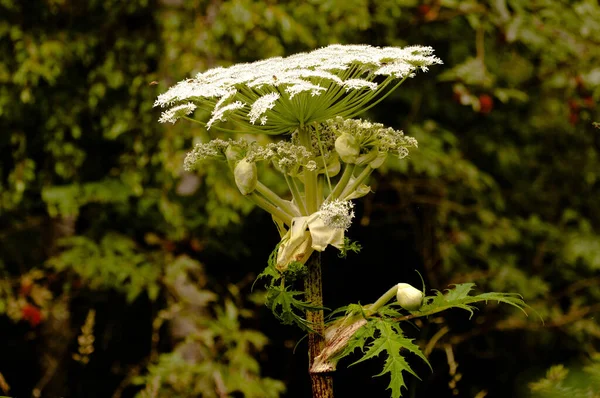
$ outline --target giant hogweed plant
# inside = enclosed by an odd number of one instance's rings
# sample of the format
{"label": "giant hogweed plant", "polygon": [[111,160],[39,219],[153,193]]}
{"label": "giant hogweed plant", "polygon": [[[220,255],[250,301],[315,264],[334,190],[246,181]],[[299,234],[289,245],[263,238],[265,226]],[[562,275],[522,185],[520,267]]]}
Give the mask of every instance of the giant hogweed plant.
{"label": "giant hogweed plant", "polygon": [[[376,105],[408,78],[441,62],[430,47],[380,48],[364,45],[332,45],[311,52],[212,69],[180,82],[158,97],[154,105],[165,108],[159,122],[173,123],[183,119],[202,124],[207,130],[264,134],[283,138],[265,145],[249,140],[218,139],[197,144],[185,159],[185,170],[193,171],[210,159],[227,162],[240,193],[271,215],[281,238],[259,278],[266,280],[267,305],[283,324],[295,325],[308,332],[309,370],[314,398],[333,397],[332,374],[339,360],[359,349],[363,356],[355,364],[385,353],[385,361],[381,375],[389,374],[392,398],[400,397],[405,384],[404,371],[417,376],[404,357],[409,352],[428,362],[417,345],[403,334],[402,322],[453,308],[460,308],[472,312],[472,303],[492,300],[509,304],[523,310],[525,304],[518,294],[504,293],[471,294],[474,284],[468,283],[454,286],[445,293],[437,292],[430,296],[406,283],[397,283],[374,303],[366,305],[352,304],[334,311],[325,324],[320,254],[330,246],[340,250],[341,254],[360,250],[360,246],[344,236],[354,218],[353,201],[369,193],[368,178],[390,156],[405,158],[411,149],[417,148],[417,141],[392,128],[354,117]],[[260,181],[258,163],[270,164],[282,174],[289,191],[287,196],[281,197]],[[208,112],[211,116],[207,121],[201,120]]]}

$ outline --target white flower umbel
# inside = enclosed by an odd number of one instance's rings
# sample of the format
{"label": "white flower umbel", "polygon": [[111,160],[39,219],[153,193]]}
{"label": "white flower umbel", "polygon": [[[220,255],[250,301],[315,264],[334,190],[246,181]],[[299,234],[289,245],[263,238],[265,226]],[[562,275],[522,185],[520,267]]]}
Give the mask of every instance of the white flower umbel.
{"label": "white flower umbel", "polygon": [[346,230],[351,226],[352,220],[355,215],[353,210],[354,204],[350,201],[335,200],[333,201],[324,203],[320,208],[319,215],[325,225],[332,228]]}
{"label": "white flower umbel", "polygon": [[250,123],[255,124],[256,120],[260,118],[260,121],[262,125],[266,124],[267,117],[262,115],[267,111],[271,109],[275,106],[275,101],[280,98],[280,93],[270,93],[261,97],[254,102],[248,115],[249,117]]}
{"label": "white flower umbel", "polygon": [[197,107],[194,103],[188,102],[189,103],[179,105],[171,108],[166,111],[164,111],[159,119],[159,122],[164,123],[169,122],[173,124],[180,118],[188,115],[192,113]]}
{"label": "white flower umbel", "polygon": [[226,113],[235,112],[233,111],[238,110],[244,108],[245,104],[240,101],[236,101],[232,103],[218,108],[214,108],[211,119],[208,121],[206,125],[208,129],[217,121],[226,121],[226,116],[225,118]]}
{"label": "white flower umbel", "polygon": [[415,46],[403,48],[388,47],[382,48],[365,45],[332,45],[311,52],[298,54],[284,58],[278,57],[252,63],[234,65],[227,68],[215,68],[199,74],[194,78],[180,82],[158,97],[154,106],[170,107],[161,117],[160,122],[175,122],[178,118],[189,114],[173,113],[177,117],[169,117],[170,112],[178,112],[185,108],[177,108],[183,105],[194,104],[203,109],[212,110],[211,117],[205,126],[226,129],[215,124],[226,119],[244,125],[246,131],[259,133],[276,134],[288,133],[314,122],[321,122],[336,116],[351,118],[375,104],[407,78],[413,76],[417,70],[425,71],[429,66],[442,63],[440,59],[434,56],[432,47]]}

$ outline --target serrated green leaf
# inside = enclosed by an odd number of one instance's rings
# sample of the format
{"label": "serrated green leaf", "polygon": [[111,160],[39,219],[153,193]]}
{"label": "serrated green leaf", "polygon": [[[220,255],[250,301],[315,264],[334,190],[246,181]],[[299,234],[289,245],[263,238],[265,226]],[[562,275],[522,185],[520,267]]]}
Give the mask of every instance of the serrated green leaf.
{"label": "serrated green leaf", "polygon": [[[405,385],[404,378],[402,372],[406,371],[418,378],[416,374],[408,364],[401,353],[403,348],[416,355],[424,361],[431,367],[427,359],[416,344],[404,336],[400,327],[391,320],[385,319],[374,319],[358,331],[352,340],[352,344],[356,347],[364,346],[365,339],[373,338],[372,342],[368,344],[364,356],[350,365],[351,366],[369,359],[379,356],[382,352],[386,352],[386,358],[382,372],[376,376],[380,376],[390,373],[391,380],[388,387],[392,392],[392,398],[397,398],[401,396],[401,390]],[[376,331],[376,337],[374,337]]]}
{"label": "serrated green leaf", "polygon": [[[291,325],[295,324],[305,331],[313,331],[310,327],[310,322],[303,317],[306,311],[317,311],[325,308],[316,306],[310,303],[294,298],[305,294],[299,291],[288,291],[286,286],[270,286],[267,290],[267,305],[276,317],[286,325]],[[297,314],[296,311],[300,312],[302,316]]]}
{"label": "serrated green leaf", "polygon": [[455,284],[453,289],[447,289],[445,296],[446,301],[450,302],[459,300],[468,297],[469,293],[470,293],[476,285],[473,283],[465,283],[463,284]]}
{"label": "serrated green leaf", "polygon": [[403,356],[387,356],[382,372],[374,376],[375,377],[381,376],[387,373],[390,373],[390,382],[387,388],[391,390],[391,396],[394,398],[401,397],[401,390],[405,385],[404,378],[402,374],[403,371],[407,371],[418,378],[418,377],[410,367]]}
{"label": "serrated green leaf", "polygon": [[468,296],[475,286],[473,283],[456,284],[452,289],[448,289],[445,295],[438,291],[434,296],[429,296],[425,298],[425,303],[417,313],[421,316],[425,316],[429,315],[453,308],[459,308],[468,311],[472,317],[475,307],[470,304],[479,302],[498,301],[513,306],[521,310],[527,315],[525,308],[528,307],[519,294],[513,293],[505,293],[491,292],[473,296]]}

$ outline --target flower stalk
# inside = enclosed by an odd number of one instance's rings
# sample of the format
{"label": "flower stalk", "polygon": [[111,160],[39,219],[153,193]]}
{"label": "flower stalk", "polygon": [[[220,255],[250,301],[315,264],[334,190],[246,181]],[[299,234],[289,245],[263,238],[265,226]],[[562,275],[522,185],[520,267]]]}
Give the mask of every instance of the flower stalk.
{"label": "flower stalk", "polygon": [[[282,306],[276,304],[272,308],[276,316],[285,323],[293,323],[308,331],[309,370],[314,398],[333,398],[332,367],[318,361],[328,356],[325,350],[321,252],[331,245],[344,252],[346,243],[345,234],[355,217],[351,200],[366,195],[370,190],[365,184],[374,169],[378,168],[391,153],[403,159],[408,153],[408,148],[416,147],[416,140],[383,125],[352,118],[380,102],[408,78],[441,62],[430,47],[416,46],[401,48],[358,45],[333,45],[313,51],[284,58],[278,57],[252,63],[212,69],[177,84],[158,97],[154,105],[164,108],[159,121],[163,123],[175,123],[180,119],[196,122],[210,129],[228,133],[237,132],[236,127],[241,127],[241,132],[272,135],[291,134],[291,140],[282,140],[264,145],[249,141],[215,139],[207,143],[198,143],[186,157],[184,165],[189,172],[200,168],[201,162],[211,159],[227,162],[240,192],[259,207],[271,214],[282,238],[263,275],[271,278],[270,291],[275,298],[288,293],[285,303],[293,303],[297,312],[304,312],[305,320],[287,306],[285,317],[276,311]],[[289,191],[287,196],[281,197],[260,181],[256,162],[269,162],[283,175]],[[395,294],[400,298],[398,284],[365,310],[371,316]],[[289,289],[296,279],[304,282],[304,301],[295,300],[296,289]],[[197,109],[210,112],[209,121],[196,120],[193,115]],[[402,297],[410,308],[414,292],[407,290]],[[357,168],[363,169],[356,177]],[[344,173],[337,177],[341,167]]]}
{"label": "flower stalk", "polygon": [[[317,174],[316,170],[309,170],[305,168],[304,173],[304,185],[306,201],[306,206],[308,214],[314,213],[318,210],[317,193]],[[305,147],[308,151],[312,151],[311,137],[310,136],[309,129],[305,127],[300,127],[298,130],[298,135],[300,144]]]}
{"label": "flower stalk", "polygon": [[352,176],[355,169],[355,164],[344,164],[344,171],[340,179],[333,190],[325,201],[330,201],[335,200],[339,198],[341,194],[345,189]]}

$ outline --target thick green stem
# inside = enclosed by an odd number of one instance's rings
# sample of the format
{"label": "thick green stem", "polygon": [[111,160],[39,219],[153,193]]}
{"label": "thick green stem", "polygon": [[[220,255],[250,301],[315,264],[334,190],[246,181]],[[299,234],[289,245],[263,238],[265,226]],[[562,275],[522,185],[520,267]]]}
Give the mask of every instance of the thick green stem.
{"label": "thick green stem", "polygon": [[355,168],[355,164],[350,164],[344,163],[344,171],[340,179],[326,200],[326,202],[331,201],[338,199],[340,195],[344,190],[353,174]]}
{"label": "thick green stem", "polygon": [[344,200],[350,195],[363,183],[364,183],[373,171],[374,169],[370,166],[368,164],[358,177],[348,186],[344,190],[341,196],[341,199]]}
{"label": "thick green stem", "polygon": [[281,209],[276,207],[264,198],[254,192],[253,192],[245,196],[252,201],[258,206],[269,213],[283,221],[283,222],[289,226],[291,226],[292,220],[292,216]]}
{"label": "thick green stem", "polygon": [[[316,357],[322,352],[325,347],[324,330],[324,314],[322,310],[317,311],[307,311],[306,318],[314,331],[308,334],[309,356],[309,370],[312,386],[312,398],[333,398],[333,379],[331,373],[311,372]],[[307,263],[308,273],[305,279],[305,292],[306,300],[312,304],[319,307],[323,307],[322,284],[321,261],[320,253],[316,252],[308,259]]]}
{"label": "thick green stem", "polygon": [[324,177],[320,174],[317,179],[317,210],[321,207],[324,196]]}
{"label": "thick green stem", "polygon": [[297,205],[302,216],[303,215],[308,215],[305,205],[304,201],[300,193],[294,177],[288,175],[284,173],[285,180],[291,192],[295,202]]}
{"label": "thick green stem", "polygon": [[[317,199],[317,174],[316,170],[309,170],[304,167],[304,183],[305,187],[304,191],[306,196],[306,205],[308,214],[312,214],[318,210]],[[298,130],[298,135],[300,143],[310,152],[312,152],[312,147],[309,129],[305,127],[300,127]]]}
{"label": "thick green stem", "polygon": [[319,131],[315,130],[316,132],[319,149],[322,160],[323,160],[324,168],[325,175],[327,179],[329,189],[330,193],[332,191],[332,187],[331,182],[328,171],[328,166],[325,158],[323,146],[320,138]]}
{"label": "thick green stem", "polygon": [[296,215],[297,211],[289,202],[285,201],[275,193],[266,186],[259,181],[258,180],[256,187],[256,191],[262,195],[275,206],[280,208],[293,216]]}
{"label": "thick green stem", "polygon": [[369,306],[366,310],[366,316],[370,316],[374,314],[391,299],[397,294],[398,287],[399,286],[395,285],[391,288],[374,303]]}

